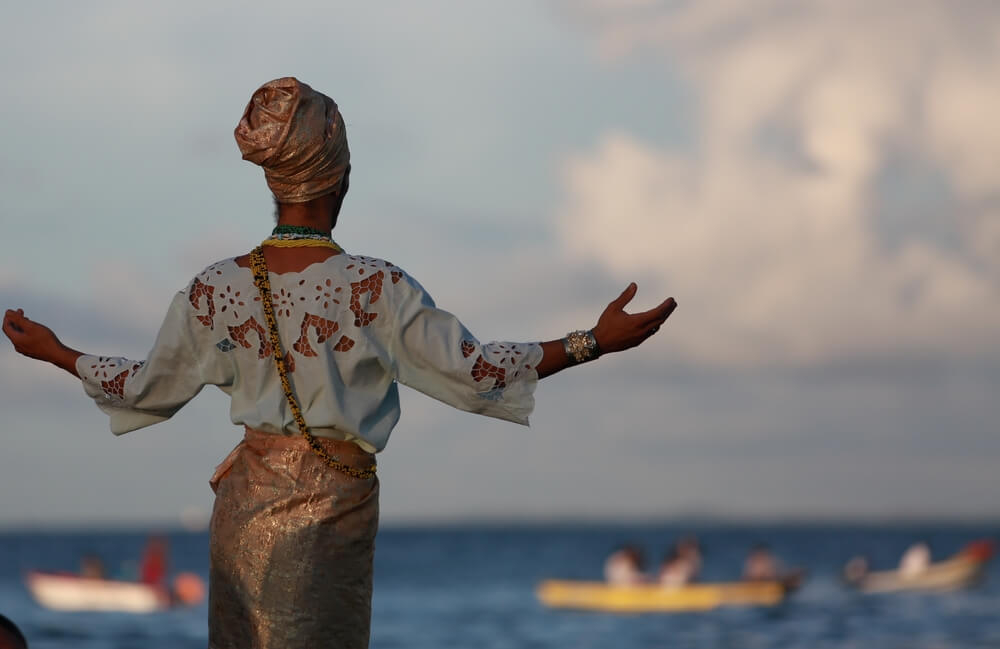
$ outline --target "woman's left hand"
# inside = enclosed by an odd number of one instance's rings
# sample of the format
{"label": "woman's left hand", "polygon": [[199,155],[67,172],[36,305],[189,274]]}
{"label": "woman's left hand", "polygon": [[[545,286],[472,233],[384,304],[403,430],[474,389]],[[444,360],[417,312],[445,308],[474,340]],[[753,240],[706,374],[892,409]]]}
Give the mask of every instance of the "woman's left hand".
{"label": "woman's left hand", "polygon": [[673,297],[668,298],[659,305],[645,312],[627,313],[624,309],[637,293],[637,285],[632,281],[619,297],[612,301],[604,311],[592,331],[602,353],[618,352],[638,346],[658,331],[678,305]]}
{"label": "woman's left hand", "polygon": [[15,350],[19,353],[32,358],[50,362],[54,362],[63,346],[52,330],[40,323],[34,322],[25,316],[22,309],[15,310],[7,310],[4,316],[2,328],[3,332],[12,342]]}

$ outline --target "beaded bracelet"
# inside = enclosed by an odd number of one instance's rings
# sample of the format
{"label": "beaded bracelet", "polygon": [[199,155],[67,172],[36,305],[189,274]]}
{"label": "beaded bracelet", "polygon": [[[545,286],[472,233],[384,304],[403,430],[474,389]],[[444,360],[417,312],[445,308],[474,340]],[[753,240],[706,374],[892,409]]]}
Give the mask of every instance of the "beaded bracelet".
{"label": "beaded bracelet", "polygon": [[571,364],[577,364],[597,359],[601,355],[601,351],[592,331],[577,330],[569,333],[562,340],[566,355]]}

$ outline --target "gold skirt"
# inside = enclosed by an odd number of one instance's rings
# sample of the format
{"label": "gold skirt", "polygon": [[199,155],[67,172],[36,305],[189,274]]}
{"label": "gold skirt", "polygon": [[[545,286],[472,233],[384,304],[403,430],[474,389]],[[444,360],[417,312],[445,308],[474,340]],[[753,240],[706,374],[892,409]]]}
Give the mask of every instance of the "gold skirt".
{"label": "gold skirt", "polygon": [[[364,649],[369,645],[374,544],[377,529],[379,484],[377,478],[356,479],[329,467],[311,450],[302,436],[284,436],[247,429],[245,438],[218,467],[210,483],[216,494],[210,529],[209,649],[313,649],[317,648]],[[330,454],[353,467],[363,468],[372,464],[375,457],[351,442],[320,439]]]}

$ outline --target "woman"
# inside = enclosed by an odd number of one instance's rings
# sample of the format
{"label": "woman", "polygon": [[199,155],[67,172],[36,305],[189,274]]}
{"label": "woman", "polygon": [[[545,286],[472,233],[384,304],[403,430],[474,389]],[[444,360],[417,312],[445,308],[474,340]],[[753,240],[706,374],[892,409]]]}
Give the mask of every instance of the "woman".
{"label": "woman", "polygon": [[231,421],[245,427],[245,437],[211,478],[217,496],[211,522],[210,647],[367,647],[369,637],[373,544],[377,523],[378,486],[373,455],[383,449],[399,415],[397,381],[465,410],[527,425],[536,381],[566,367],[638,345],[657,331],[676,306],[672,298],[646,313],[628,314],[622,310],[637,291],[634,283],[606,308],[593,329],[544,343],[480,343],[454,316],[440,309],[413,278],[385,260],[347,254],[330,239],[349,185],[350,162],[344,124],[336,103],[292,77],[271,81],[255,91],[234,133],[244,158],[261,166],[279,209],[276,229],[253,253],[219,261],[203,270],[174,299],[146,361],[87,355],[64,346],[50,329],[28,319],[21,310],[7,310],[2,327],[19,353],[54,364],[81,378],[86,391],[110,417],[112,432],[119,434],[168,419],[209,383],[231,395]]}

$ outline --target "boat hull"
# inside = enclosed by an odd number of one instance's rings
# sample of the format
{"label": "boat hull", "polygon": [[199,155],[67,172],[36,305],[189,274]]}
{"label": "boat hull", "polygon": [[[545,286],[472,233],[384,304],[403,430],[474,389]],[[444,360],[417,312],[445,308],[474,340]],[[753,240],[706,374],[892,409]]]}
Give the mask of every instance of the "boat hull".
{"label": "boat hull", "polygon": [[778,581],[692,584],[673,588],[656,585],[619,586],[598,582],[547,580],[539,584],[536,595],[546,607],[624,613],[705,611],[724,606],[773,606],[783,602],[787,592],[786,586]]}
{"label": "boat hull", "polygon": [[876,572],[868,574],[856,584],[857,589],[866,593],[888,593],[913,591],[936,592],[948,592],[972,586],[982,579],[986,563],[963,557],[958,557],[933,564],[919,573],[912,575],[904,575],[895,571]]}
{"label": "boat hull", "polygon": [[93,611],[139,613],[149,613],[169,608],[169,601],[165,592],[151,585],[133,582],[86,578],[70,575],[35,572],[27,574],[26,584],[33,597],[42,606],[57,611]]}

